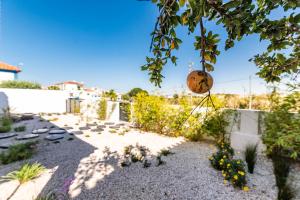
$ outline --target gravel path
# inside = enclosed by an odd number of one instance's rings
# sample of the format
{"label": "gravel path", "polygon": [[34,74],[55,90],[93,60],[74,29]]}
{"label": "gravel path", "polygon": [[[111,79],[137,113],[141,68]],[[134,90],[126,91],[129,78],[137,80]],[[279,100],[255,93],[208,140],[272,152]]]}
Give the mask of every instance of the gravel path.
{"label": "gravel path", "polygon": [[[86,200],[104,199],[111,200],[138,200],[168,200],[175,199],[180,200],[185,199],[206,200],[236,200],[270,200],[276,199],[276,189],[271,162],[260,156],[254,175],[248,175],[250,191],[244,192],[233,188],[230,184],[224,185],[221,173],[213,169],[210,165],[208,158],[215,150],[213,146],[206,143],[198,143],[188,142],[181,138],[172,138],[150,133],[140,133],[139,131],[131,130],[123,136],[114,133],[110,133],[108,127],[100,134],[85,129],[82,134],[74,136],[74,140],[70,141],[65,138],[59,143],[41,141],[38,148],[38,154],[28,161],[37,161],[43,164],[48,170],[39,178],[22,186],[12,199],[21,200],[32,200],[39,194],[46,194],[52,190],[63,191],[65,182],[72,181],[69,191],[71,199]],[[150,160],[152,164],[149,168],[144,168],[140,162],[124,168],[120,167],[124,146],[137,144],[146,146],[152,152]],[[162,148],[168,148],[176,154],[161,158],[167,163],[160,166],[155,166],[155,156]],[[17,183],[12,181],[0,184],[0,200],[6,199]],[[59,126],[66,124],[77,130],[81,125],[74,125],[79,121],[73,117],[59,116],[60,120],[54,123]],[[19,162],[4,166],[0,166],[0,176],[5,174],[19,167],[22,162]]]}

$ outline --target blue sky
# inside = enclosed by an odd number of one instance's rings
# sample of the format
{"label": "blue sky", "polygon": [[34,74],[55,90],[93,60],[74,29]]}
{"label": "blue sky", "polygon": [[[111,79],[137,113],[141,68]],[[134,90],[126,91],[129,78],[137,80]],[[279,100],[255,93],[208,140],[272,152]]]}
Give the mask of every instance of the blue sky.
{"label": "blue sky", "polygon": [[[0,44],[0,60],[13,65],[23,62],[23,72],[19,75],[20,79],[40,82],[41,84],[46,85],[67,80],[83,81],[87,86],[96,86],[106,89],[114,89],[119,92],[126,92],[134,87],[140,87],[150,91],[157,90],[163,93],[181,92],[185,85],[189,62],[195,62],[194,68],[199,68],[199,52],[194,51],[194,35],[188,36],[186,28],[178,28],[178,35],[184,41],[180,49],[176,54],[179,58],[177,67],[170,64],[164,70],[165,79],[160,90],[156,89],[148,80],[148,73],[140,71],[140,66],[145,63],[145,56],[149,54],[150,36],[158,12],[154,4],[147,2],[140,2],[136,0],[116,0],[110,1],[86,0],[2,0]],[[264,50],[266,42],[260,43],[257,36],[250,36],[237,43],[235,47],[225,52],[223,43],[218,47],[223,51],[217,60],[215,70],[212,74],[216,83],[213,90],[215,92],[237,93],[241,94],[248,93],[249,84],[247,79],[251,74],[253,78],[253,92],[258,93],[266,92],[265,82],[254,76],[257,70],[254,64],[248,61],[252,56]],[[226,35],[222,27],[206,23],[207,28],[220,34],[223,42]]]}

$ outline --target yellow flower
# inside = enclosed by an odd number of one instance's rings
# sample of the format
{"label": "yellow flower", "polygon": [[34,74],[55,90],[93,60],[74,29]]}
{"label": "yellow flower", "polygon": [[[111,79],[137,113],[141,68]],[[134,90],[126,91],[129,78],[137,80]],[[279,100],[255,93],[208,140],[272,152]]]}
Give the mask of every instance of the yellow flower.
{"label": "yellow flower", "polygon": [[212,160],[214,158],[210,157],[209,156],[209,160]]}
{"label": "yellow flower", "polygon": [[238,176],[236,175],[235,174],[233,178],[236,180],[238,179]]}
{"label": "yellow flower", "polygon": [[226,185],[227,184],[227,180],[224,180],[224,184]]}
{"label": "yellow flower", "polygon": [[226,155],[224,155],[223,157],[225,160],[226,156]]}
{"label": "yellow flower", "polygon": [[222,177],[226,177],[226,173],[221,174],[224,176]]}
{"label": "yellow flower", "polygon": [[248,192],[249,191],[249,187],[245,186],[243,187],[243,191]]}
{"label": "yellow flower", "polygon": [[246,174],[242,171],[239,171],[238,173],[243,176]]}
{"label": "yellow flower", "polygon": [[237,161],[237,164],[240,164],[240,161]]}
{"label": "yellow flower", "polygon": [[232,165],[228,164],[227,163],[227,167],[230,167]]}

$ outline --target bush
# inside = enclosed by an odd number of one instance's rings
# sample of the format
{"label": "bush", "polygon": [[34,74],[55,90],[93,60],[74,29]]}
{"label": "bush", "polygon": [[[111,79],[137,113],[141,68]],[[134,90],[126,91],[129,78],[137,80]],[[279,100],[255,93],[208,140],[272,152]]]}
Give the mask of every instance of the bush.
{"label": "bush", "polygon": [[14,145],[10,147],[9,148],[7,152],[2,152],[0,155],[0,160],[2,164],[8,164],[13,162],[30,158],[34,153],[36,144],[36,142],[28,142],[26,143]]}
{"label": "bush", "polygon": [[246,186],[247,183],[246,178],[245,164],[244,163],[242,160],[229,160],[227,164],[226,162],[226,168],[222,171],[223,177],[224,175],[225,180],[229,180],[235,187],[238,187],[242,189]]}
{"label": "bush", "polygon": [[105,99],[101,99],[99,102],[98,107],[99,105],[98,110],[98,118],[101,120],[105,120],[107,116],[106,109],[107,111],[107,101]]}
{"label": "bush", "polygon": [[15,130],[13,131],[18,132],[24,132],[26,130],[26,126],[20,126],[13,129]]}
{"label": "bush", "polygon": [[257,156],[257,145],[248,145],[246,146],[245,155],[245,160],[247,164],[248,168],[248,172],[252,174],[253,174],[255,165],[256,164]]}
{"label": "bush", "polygon": [[10,88],[27,89],[41,89],[41,85],[37,83],[33,82],[23,81],[4,81],[0,83],[0,88]]}
{"label": "bush", "polygon": [[233,111],[231,110],[219,110],[215,111],[209,112],[207,118],[205,119],[204,120],[202,128],[203,132],[207,135],[212,137],[217,141],[222,141],[224,142],[228,139],[227,128],[230,124],[231,115],[233,115]]}
{"label": "bush", "polygon": [[[290,95],[289,95],[281,102],[275,99],[273,103],[274,105],[271,112],[266,115],[264,120],[265,130],[262,136],[263,141],[267,148],[267,152],[270,154],[274,149],[278,148],[282,149],[285,155],[289,156],[294,159],[296,159],[299,157],[300,147],[300,103],[300,92],[296,92]],[[290,111],[298,112],[298,114],[292,113]]]}
{"label": "bush", "polygon": [[0,133],[6,133],[10,131],[11,130],[11,126],[12,122],[10,118],[6,117],[3,117],[0,121]]}
{"label": "bush", "polygon": [[24,164],[19,170],[9,173],[5,178],[5,179],[12,180],[18,180],[20,184],[22,184],[29,181],[34,179],[38,177],[45,169],[42,165],[38,163],[30,164],[26,163],[28,164]]}

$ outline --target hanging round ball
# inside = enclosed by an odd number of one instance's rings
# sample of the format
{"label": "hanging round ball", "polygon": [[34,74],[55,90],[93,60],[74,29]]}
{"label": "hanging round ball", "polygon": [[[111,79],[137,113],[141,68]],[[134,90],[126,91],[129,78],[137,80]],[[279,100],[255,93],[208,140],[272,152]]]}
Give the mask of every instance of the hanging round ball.
{"label": "hanging round ball", "polygon": [[213,84],[213,80],[212,76],[208,73],[200,70],[195,70],[191,72],[190,73],[187,77],[187,85],[190,90],[195,93],[202,94],[207,92],[212,88]]}

